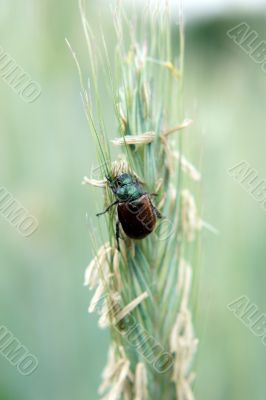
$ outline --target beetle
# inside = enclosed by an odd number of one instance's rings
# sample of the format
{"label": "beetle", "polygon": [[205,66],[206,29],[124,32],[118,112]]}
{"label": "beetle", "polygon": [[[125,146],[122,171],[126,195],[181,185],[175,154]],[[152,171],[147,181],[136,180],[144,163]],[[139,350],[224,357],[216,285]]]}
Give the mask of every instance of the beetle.
{"label": "beetle", "polygon": [[115,178],[107,177],[108,186],[112,191],[115,197],[115,201],[111,204],[102,212],[97,214],[97,216],[103,215],[110,210],[113,206],[117,206],[117,213],[118,219],[116,223],[116,237],[119,250],[120,224],[121,224],[124,231],[127,236],[132,239],[142,239],[149,235],[154,229],[156,225],[157,218],[162,218],[161,214],[151,201],[151,196],[157,194],[150,194],[145,191],[141,183],[132,175],[128,173],[123,173]]}

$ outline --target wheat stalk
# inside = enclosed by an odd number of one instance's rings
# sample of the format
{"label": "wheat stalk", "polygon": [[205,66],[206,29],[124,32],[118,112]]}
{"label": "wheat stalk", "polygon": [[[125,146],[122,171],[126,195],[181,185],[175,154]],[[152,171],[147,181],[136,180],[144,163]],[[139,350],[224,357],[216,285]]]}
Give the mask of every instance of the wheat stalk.
{"label": "wheat stalk", "polygon": [[[157,226],[155,232],[141,241],[134,241],[123,235],[119,252],[115,238],[115,225],[116,211],[112,212],[104,218],[108,233],[108,241],[100,247],[86,271],[84,284],[95,290],[88,312],[98,312],[100,327],[109,329],[111,334],[111,345],[102,383],[99,392],[103,400],[133,399],[137,400],[154,399],[194,400],[192,389],[194,375],[191,370],[191,365],[197,346],[190,308],[190,297],[192,285],[192,269],[190,265],[193,255],[193,244],[202,225],[191,190],[200,179],[200,174],[183,154],[183,137],[192,120],[184,119],[182,101],[184,66],[184,37],[182,12],[179,21],[179,55],[174,58],[173,51],[170,11],[167,3],[160,7],[161,2],[148,4],[141,13],[125,11],[119,4],[112,11],[117,40],[117,46],[110,52],[105,38],[101,33],[94,36],[87,21],[84,3],[80,1],[81,18],[89,54],[90,66],[90,82],[88,88],[83,82],[81,70],[74,52],[72,52],[80,74],[83,102],[91,132],[96,141],[101,172],[101,180],[85,176],[84,183],[102,188],[106,206],[114,200],[105,177],[108,169],[114,177],[126,171],[135,175],[144,184],[147,192],[157,192],[156,205],[165,217]],[[98,78],[100,70],[106,73],[119,132],[110,141],[108,138]],[[118,147],[122,151],[117,160],[112,162],[110,145]],[[96,238],[92,236],[92,246],[96,248]]]}

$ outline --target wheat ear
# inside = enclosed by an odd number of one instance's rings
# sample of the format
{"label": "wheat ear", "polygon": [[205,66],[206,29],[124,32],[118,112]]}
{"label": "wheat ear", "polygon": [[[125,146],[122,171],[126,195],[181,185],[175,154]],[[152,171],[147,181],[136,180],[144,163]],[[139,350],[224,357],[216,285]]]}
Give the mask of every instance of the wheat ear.
{"label": "wheat ear", "polygon": [[[121,251],[118,250],[115,235],[115,225],[116,211],[109,213],[103,220],[107,228],[108,239],[100,248],[86,270],[84,284],[95,291],[89,306],[89,312],[98,312],[100,328],[109,328],[111,335],[111,345],[99,392],[102,400],[133,399],[137,400],[162,399],[192,400],[194,374],[191,370],[193,358],[197,347],[197,340],[194,333],[190,301],[193,276],[193,252],[195,240],[202,225],[192,192],[201,178],[200,174],[184,155],[184,138],[192,121],[184,117],[182,100],[184,68],[184,34],[182,12],[178,22],[179,30],[173,27],[168,2],[161,7],[161,2],[143,4],[143,10],[125,10],[119,5],[112,10],[117,43],[112,49],[101,32],[93,33],[86,18],[85,5],[80,1],[81,18],[89,54],[90,66],[90,77],[88,87],[84,84],[76,57],[73,52],[81,77],[82,97],[90,129],[97,144],[100,166],[100,178],[84,177],[84,183],[101,188],[106,206],[114,200],[106,179],[106,169],[114,176],[128,171],[138,178],[148,192],[158,194],[154,200],[164,219],[158,221],[155,231],[143,240],[135,241],[122,234]],[[103,103],[98,76],[102,73],[106,74],[118,128],[116,134],[109,140],[103,108]],[[112,161],[112,147],[118,147],[121,153],[116,161]],[[179,45],[179,52],[174,56],[173,43]],[[92,236],[94,248],[97,240]]]}

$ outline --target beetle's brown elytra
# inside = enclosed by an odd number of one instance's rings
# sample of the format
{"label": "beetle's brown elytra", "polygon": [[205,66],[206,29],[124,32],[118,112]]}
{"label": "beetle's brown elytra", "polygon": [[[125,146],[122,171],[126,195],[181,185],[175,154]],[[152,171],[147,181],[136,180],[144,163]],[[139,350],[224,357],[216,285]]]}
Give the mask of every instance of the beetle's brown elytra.
{"label": "beetle's brown elytra", "polygon": [[118,217],[123,229],[127,236],[133,239],[143,239],[153,231],[155,227],[156,223],[156,214],[151,203],[151,201],[148,194],[144,194],[138,199],[132,202],[126,202],[119,203],[117,207]]}
{"label": "beetle's brown elytra", "polygon": [[145,192],[140,182],[133,176],[127,173],[124,173],[113,179],[108,177],[108,183],[110,188],[114,194],[116,199],[113,203],[108,206],[104,212],[97,214],[97,216],[101,215],[110,210],[113,206],[117,206],[117,210],[118,220],[116,230],[116,236],[119,249],[119,225],[121,224],[124,232],[129,238],[136,239],[143,239],[153,231],[156,225],[157,218],[162,218],[161,214],[153,204],[149,194]]}

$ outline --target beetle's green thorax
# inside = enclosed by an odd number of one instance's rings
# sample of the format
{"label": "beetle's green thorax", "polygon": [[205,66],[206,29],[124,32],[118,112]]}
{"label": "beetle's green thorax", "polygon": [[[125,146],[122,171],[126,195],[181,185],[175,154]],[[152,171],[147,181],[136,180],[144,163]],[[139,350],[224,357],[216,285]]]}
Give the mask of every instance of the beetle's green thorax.
{"label": "beetle's green thorax", "polygon": [[109,185],[111,189],[115,195],[118,201],[124,202],[129,201],[133,201],[137,199],[143,195],[145,193],[141,185],[132,175],[125,173],[121,175],[114,179],[109,181]]}
{"label": "beetle's green thorax", "polygon": [[129,184],[121,187],[116,190],[115,194],[118,200],[123,201],[129,201],[129,202],[137,199],[143,195],[143,191],[141,187],[137,184]]}

